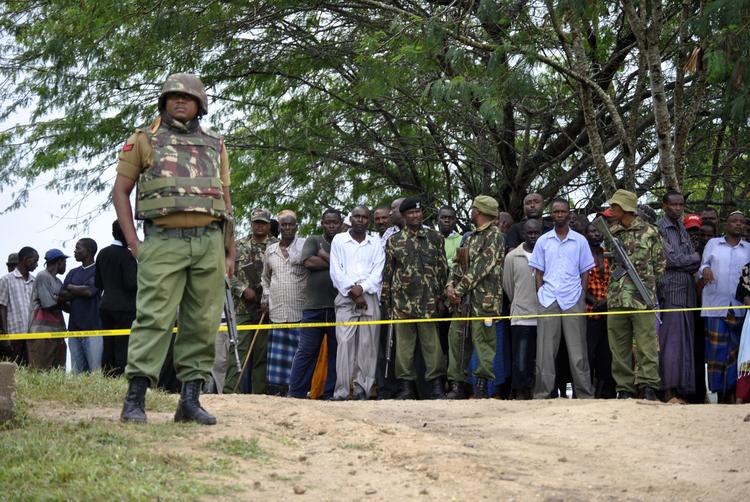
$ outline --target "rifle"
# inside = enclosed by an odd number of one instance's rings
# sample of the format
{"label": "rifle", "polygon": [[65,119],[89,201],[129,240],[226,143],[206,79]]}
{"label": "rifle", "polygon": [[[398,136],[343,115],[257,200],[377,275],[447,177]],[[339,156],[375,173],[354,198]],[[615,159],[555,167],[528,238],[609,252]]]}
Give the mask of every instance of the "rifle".
{"label": "rifle", "polygon": [[[617,270],[611,274],[611,281],[617,281],[626,274],[630,278],[639,294],[650,311],[656,309],[657,304],[650,291],[646,288],[626,252],[622,243],[619,238],[613,236],[606,222],[603,217],[599,216],[593,220],[593,224],[603,235],[618,265]],[[658,314],[655,314],[660,323]]]}
{"label": "rifle", "polygon": [[[461,372],[465,371],[464,361],[466,340],[467,340],[471,333],[470,321],[467,319],[463,321],[463,325],[461,333],[461,337],[459,357],[459,363],[461,366]],[[463,300],[462,309],[462,316],[466,318],[470,317],[471,310],[470,299],[470,295],[467,293]]]}
{"label": "rifle", "polygon": [[238,339],[237,324],[234,303],[229,278],[225,276],[225,301],[224,310],[227,326],[227,330],[230,346],[234,348],[235,361],[238,372],[241,372],[241,366],[238,349]]}
{"label": "rifle", "polygon": [[[385,377],[388,378],[389,368],[390,364],[392,360],[392,353],[394,338],[394,324],[389,324],[388,326],[386,342],[386,348]],[[393,320],[393,316],[391,313],[390,320]]]}

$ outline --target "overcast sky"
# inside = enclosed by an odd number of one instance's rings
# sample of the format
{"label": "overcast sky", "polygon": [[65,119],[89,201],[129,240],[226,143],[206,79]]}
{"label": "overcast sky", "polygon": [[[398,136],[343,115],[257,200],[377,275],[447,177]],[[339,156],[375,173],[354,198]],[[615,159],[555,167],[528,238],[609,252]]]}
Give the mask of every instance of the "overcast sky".
{"label": "overcast sky", "polygon": [[[71,257],[76,240],[85,237],[91,237],[96,241],[100,249],[110,244],[112,240],[111,231],[111,224],[115,217],[113,208],[97,216],[90,222],[88,229],[84,228],[82,216],[93,209],[106,198],[106,194],[100,194],[90,197],[74,208],[63,208],[66,202],[77,199],[76,194],[69,193],[60,195],[46,190],[41,186],[31,192],[28,203],[23,208],[0,215],[0,227],[3,236],[0,247],[3,261],[10,252],[16,252],[23,246],[33,246],[42,257],[48,249],[59,248]],[[5,208],[12,202],[11,190],[4,186],[0,197],[0,207]],[[75,266],[72,257],[68,264],[69,269]],[[77,225],[72,229],[67,227]]]}
{"label": "overcast sky", "polygon": [[[45,189],[44,184],[51,179],[52,174],[46,173],[36,181],[24,207],[11,212],[0,214],[0,258],[4,264],[9,253],[16,252],[23,246],[30,246],[36,249],[42,257],[48,249],[59,248],[72,257],[75,241],[83,237],[94,238],[100,249],[110,244],[113,239],[111,233],[111,225],[116,217],[112,206],[89,221],[88,226],[84,224],[91,212],[99,210],[98,206],[107,199],[108,193],[101,193],[82,198],[81,194],[70,192],[60,194]],[[5,130],[19,123],[27,123],[30,117],[27,109],[17,112],[0,124],[0,130]],[[12,204],[14,187],[2,186],[0,193],[0,212]],[[114,166],[102,175],[106,179],[114,180]],[[74,268],[75,264],[72,258],[68,263],[68,269]]]}

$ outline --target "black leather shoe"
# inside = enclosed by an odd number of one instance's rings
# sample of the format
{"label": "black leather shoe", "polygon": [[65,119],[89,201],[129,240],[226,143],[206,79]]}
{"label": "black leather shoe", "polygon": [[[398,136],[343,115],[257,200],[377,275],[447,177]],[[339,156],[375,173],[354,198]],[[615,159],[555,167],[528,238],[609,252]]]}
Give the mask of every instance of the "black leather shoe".
{"label": "black leather shoe", "polygon": [[452,400],[461,400],[466,399],[466,395],[463,382],[450,381],[450,391],[444,395],[443,399]]}
{"label": "black leather shoe", "polygon": [[199,397],[203,381],[199,380],[193,380],[183,384],[181,395],[174,418],[174,422],[195,422],[204,425],[215,425],[217,422],[216,418],[208,413],[199,403]]}
{"label": "black leather shoe", "polygon": [[411,400],[416,399],[416,396],[414,388],[414,382],[407,380],[401,380],[399,381],[401,389],[394,399],[399,400]]}
{"label": "black leather shoe", "polygon": [[487,391],[487,379],[478,377],[475,384],[475,392],[474,399],[486,399],[489,397]]}
{"label": "black leather shoe", "polygon": [[618,391],[617,394],[617,399],[632,399],[635,397],[634,394],[628,391]]}
{"label": "black leather shoe", "polygon": [[445,394],[443,382],[442,378],[439,377],[429,382],[429,386],[431,391],[430,399],[441,399]]}
{"label": "black leather shoe", "polygon": [[659,400],[654,389],[650,387],[645,387],[643,390],[643,399],[650,401],[657,401]]}
{"label": "black leather shoe", "polygon": [[149,385],[149,380],[144,377],[133,377],[129,382],[128,391],[125,398],[120,419],[122,422],[143,423],[147,423],[147,418],[145,412],[145,397],[147,389]]}

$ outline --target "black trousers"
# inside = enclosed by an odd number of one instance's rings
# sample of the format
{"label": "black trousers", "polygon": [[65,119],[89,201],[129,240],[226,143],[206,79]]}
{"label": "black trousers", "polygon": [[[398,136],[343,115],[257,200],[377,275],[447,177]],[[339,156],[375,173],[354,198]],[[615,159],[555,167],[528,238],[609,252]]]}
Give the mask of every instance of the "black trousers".
{"label": "black trousers", "polygon": [[606,316],[601,316],[598,320],[590,316],[587,319],[587,345],[589,364],[593,384],[595,392],[595,398],[602,398],[607,399],[616,397],[616,384],[612,375],[612,354],[609,346]]}
{"label": "black trousers", "polygon": [[533,392],[535,380],[536,342],[537,332],[537,327],[529,325],[511,325],[510,329],[512,350],[512,388],[516,395],[524,395],[524,393]]}
{"label": "black trousers", "polygon": [[704,319],[700,317],[701,311],[694,311],[695,320],[694,327],[695,327],[693,345],[695,380],[695,393],[686,395],[685,400],[691,404],[704,404],[706,401],[706,395],[707,391],[706,387],[705,348],[705,324]]}
{"label": "black trousers", "polygon": [[[103,336],[102,370],[105,375],[116,377],[123,374],[127,363],[127,358],[129,335],[123,335],[119,336]],[[115,329],[130,329],[135,317],[135,312],[120,311],[100,310],[100,316],[102,329],[106,330]]]}

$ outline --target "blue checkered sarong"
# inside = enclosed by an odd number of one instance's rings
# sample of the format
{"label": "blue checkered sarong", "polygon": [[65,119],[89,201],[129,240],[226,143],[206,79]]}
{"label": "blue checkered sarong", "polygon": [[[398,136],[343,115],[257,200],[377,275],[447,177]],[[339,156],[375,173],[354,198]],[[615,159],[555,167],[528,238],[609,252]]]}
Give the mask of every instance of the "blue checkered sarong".
{"label": "blue checkered sarong", "polygon": [[299,338],[302,328],[289,328],[287,329],[272,329],[268,343],[267,362],[267,380],[269,385],[289,386],[291,368],[293,359],[298,347]]}
{"label": "blue checkered sarong", "polygon": [[733,390],[736,386],[737,378],[737,362],[742,324],[745,318],[729,318],[705,317],[706,327],[705,358],[707,363],[709,388],[711,392],[725,392]]}

